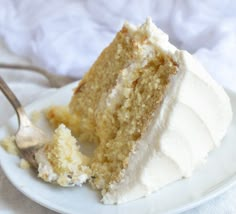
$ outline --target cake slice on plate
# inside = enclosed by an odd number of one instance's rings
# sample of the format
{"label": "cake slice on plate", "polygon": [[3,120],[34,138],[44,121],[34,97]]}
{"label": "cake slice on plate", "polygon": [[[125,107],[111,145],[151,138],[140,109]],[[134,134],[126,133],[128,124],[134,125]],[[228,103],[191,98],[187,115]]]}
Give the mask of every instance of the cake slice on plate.
{"label": "cake slice on plate", "polygon": [[155,26],[149,18],[142,26],[136,26],[126,23],[108,47],[104,50],[88,72],[80,82],[74,93],[68,108],[65,110],[67,117],[62,117],[60,108],[52,107],[47,114],[50,121],[56,126],[61,123],[65,123],[82,142],[97,142],[97,147],[90,161],[91,176],[89,180],[93,187],[102,191],[102,201],[107,204],[122,203],[145,196],[172,182],[182,178],[191,176],[195,168],[204,162],[212,149],[220,145],[221,141],[225,134],[232,118],[232,112],[229,98],[224,91],[209,75],[199,63],[188,52],[179,50],[168,42],[168,36]]}

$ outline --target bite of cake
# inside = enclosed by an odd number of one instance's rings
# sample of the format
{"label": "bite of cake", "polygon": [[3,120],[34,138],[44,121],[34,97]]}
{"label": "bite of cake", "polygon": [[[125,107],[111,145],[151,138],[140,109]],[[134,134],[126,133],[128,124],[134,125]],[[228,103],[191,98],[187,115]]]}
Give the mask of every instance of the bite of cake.
{"label": "bite of cake", "polygon": [[[219,145],[226,132],[232,117],[232,112],[229,98],[222,88],[213,80],[197,60],[186,51],[179,50],[168,42],[168,36],[154,25],[149,18],[142,26],[136,26],[126,23],[108,47],[104,50],[88,72],[80,82],[75,90],[69,106],[65,107],[53,107],[47,111],[47,117],[55,128],[61,123],[67,124],[79,141],[86,143],[97,142],[97,148],[86,166],[91,170],[89,182],[95,189],[101,190],[103,203],[110,204],[127,202],[147,195],[172,182],[182,178],[191,176],[194,170],[205,161],[210,151]],[[43,151],[47,153],[48,157],[59,154],[49,147]],[[81,156],[73,146],[71,160],[77,160],[77,156]],[[78,161],[77,165],[81,165],[81,161]]]}
{"label": "bite of cake", "polygon": [[62,124],[55,130],[52,141],[45,144],[43,148],[38,151],[35,156],[38,163],[39,164],[38,169],[38,176],[47,182],[59,184],[61,186],[74,186],[76,185],[80,186],[87,181],[91,174],[91,170],[88,166],[89,162],[89,159],[79,151],[79,146],[76,139],[71,135],[71,131]]}

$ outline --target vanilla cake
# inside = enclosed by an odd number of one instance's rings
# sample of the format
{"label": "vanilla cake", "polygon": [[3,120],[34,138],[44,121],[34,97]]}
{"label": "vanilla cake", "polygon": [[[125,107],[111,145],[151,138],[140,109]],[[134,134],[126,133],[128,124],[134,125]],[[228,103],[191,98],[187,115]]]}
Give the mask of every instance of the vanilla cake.
{"label": "vanilla cake", "polygon": [[86,143],[96,142],[97,146],[88,166],[91,170],[91,175],[89,181],[94,188],[101,190],[103,203],[110,204],[127,202],[147,195],[172,182],[182,178],[191,176],[195,168],[205,162],[209,152],[214,148],[220,145],[232,118],[232,112],[229,98],[221,87],[214,81],[200,64],[188,52],[179,50],[168,42],[168,36],[155,26],[149,18],[142,26],[136,26],[126,23],[108,47],[104,50],[88,72],[79,83],[68,107],[53,107],[46,112],[49,120],[55,127],[64,122],[79,140]]}
{"label": "vanilla cake", "polygon": [[71,135],[71,131],[63,124],[62,124],[55,130],[52,141],[47,143],[36,153],[35,157],[38,164],[38,177],[42,178],[43,180],[47,182],[59,184],[61,186],[74,186],[76,185],[81,186],[90,177],[91,171],[89,167],[88,168],[89,159],[79,151],[79,147],[77,144],[77,140]]}

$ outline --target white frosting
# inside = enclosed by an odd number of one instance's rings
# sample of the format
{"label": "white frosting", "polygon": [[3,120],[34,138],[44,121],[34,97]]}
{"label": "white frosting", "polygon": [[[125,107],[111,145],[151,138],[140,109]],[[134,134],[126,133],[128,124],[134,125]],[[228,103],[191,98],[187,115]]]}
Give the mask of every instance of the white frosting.
{"label": "white frosting", "polygon": [[[124,172],[123,180],[119,183],[111,184],[111,190],[104,195],[102,201],[107,204],[121,203],[136,199],[147,195],[172,182],[184,177],[190,177],[197,166],[205,162],[208,154],[214,147],[219,146],[222,139],[231,121],[232,113],[230,102],[228,97],[224,91],[208,74],[204,69],[191,55],[184,51],[180,51],[173,47],[168,41],[168,36],[155,27],[149,19],[140,29],[148,34],[150,41],[175,59],[179,67],[178,71],[167,91],[166,95],[160,109],[155,114],[152,123],[143,137],[138,141],[135,153],[131,154],[128,167]],[[137,30],[133,25],[130,30]],[[117,93],[113,91],[113,96]],[[126,24],[127,28],[130,25]]]}
{"label": "white frosting", "polygon": [[54,172],[54,170],[52,166],[47,159],[47,158],[43,150],[41,148],[36,154],[36,160],[38,164],[38,176],[42,178],[42,177],[45,178],[46,181],[51,183],[56,181],[58,178],[58,174]]}

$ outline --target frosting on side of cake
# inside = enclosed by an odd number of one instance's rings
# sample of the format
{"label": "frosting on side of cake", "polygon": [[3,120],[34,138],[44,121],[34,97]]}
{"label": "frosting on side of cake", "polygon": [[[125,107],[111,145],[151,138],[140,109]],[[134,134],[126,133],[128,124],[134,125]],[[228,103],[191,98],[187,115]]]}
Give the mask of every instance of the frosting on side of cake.
{"label": "frosting on side of cake", "polygon": [[[174,58],[179,67],[178,71],[166,93],[165,98],[159,110],[157,110],[153,119],[146,132],[139,141],[135,150],[130,156],[128,166],[122,173],[123,179],[118,183],[114,183],[110,184],[108,192],[103,193],[103,197],[102,201],[106,204],[121,203],[136,199],[149,194],[168,184],[181,178],[191,176],[195,168],[205,162],[208,154],[214,147],[219,146],[222,139],[231,121],[232,113],[230,102],[228,97],[220,86],[213,80],[199,63],[189,54],[185,51],[180,51],[173,47],[168,41],[168,37],[158,29],[148,20],[144,27],[149,28],[144,32],[150,32],[149,36],[153,42]],[[136,27],[131,26],[132,30]]]}

